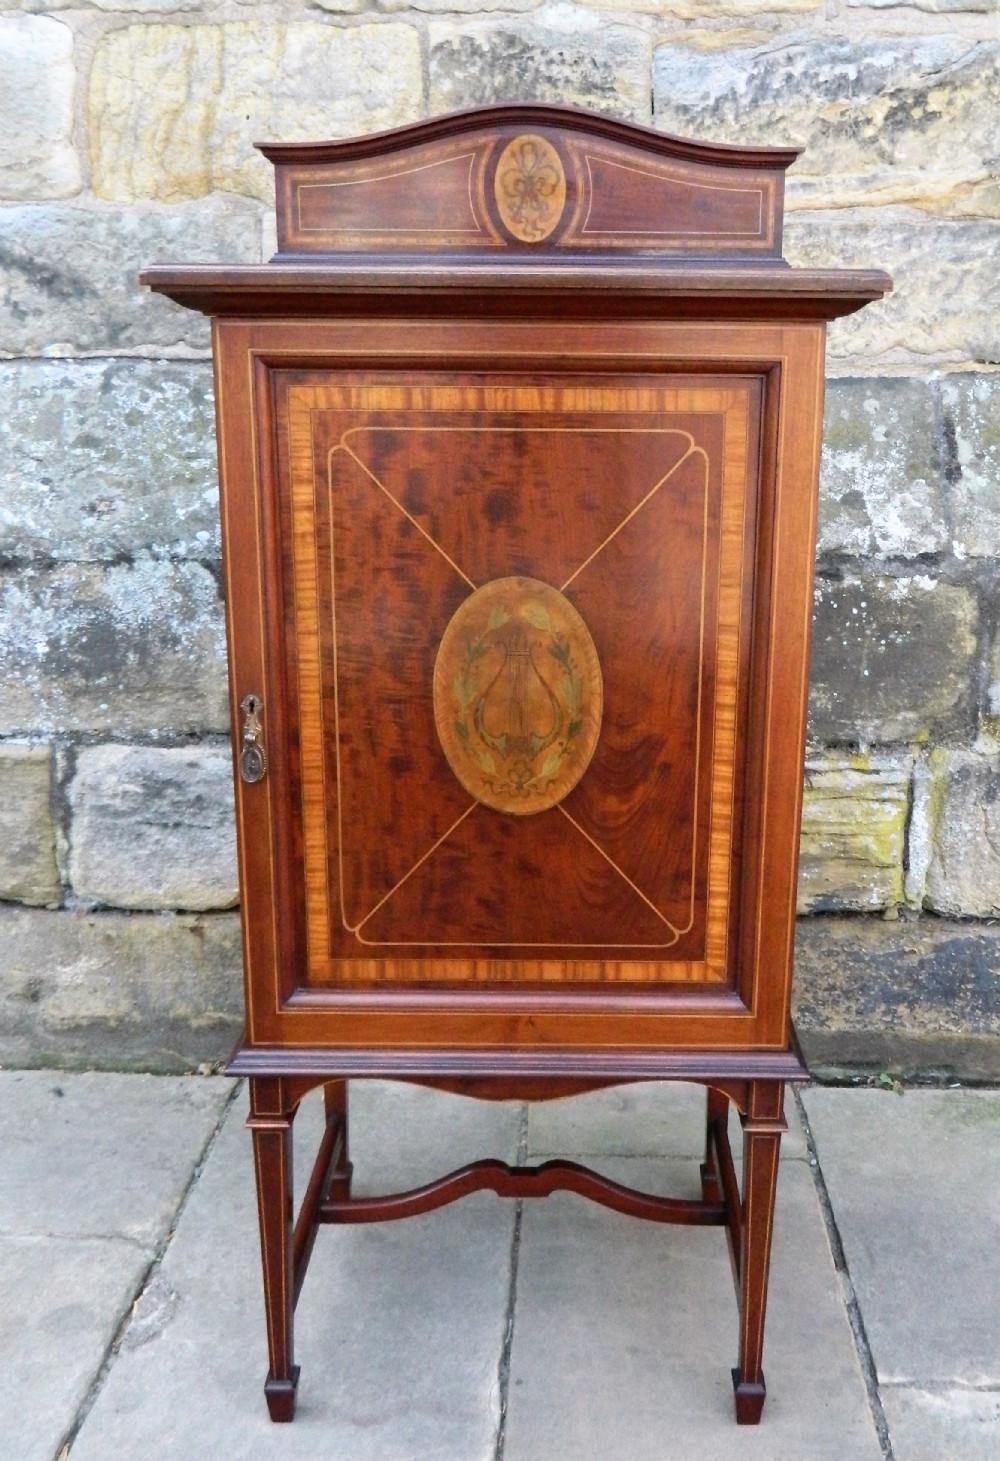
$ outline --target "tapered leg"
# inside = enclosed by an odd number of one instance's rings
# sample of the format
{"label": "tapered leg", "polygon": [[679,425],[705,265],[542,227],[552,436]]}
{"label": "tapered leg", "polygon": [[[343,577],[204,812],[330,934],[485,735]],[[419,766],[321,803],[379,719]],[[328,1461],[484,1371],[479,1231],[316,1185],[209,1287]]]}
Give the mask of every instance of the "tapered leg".
{"label": "tapered leg", "polygon": [[725,1126],[728,1120],[729,1099],[721,1092],[707,1087],[705,1157],[700,1169],[703,1200],[710,1202],[719,1202],[721,1198],[720,1177],[717,1167],[716,1156],[712,1141],[712,1126],[718,1124]]}
{"label": "tapered leg", "polygon": [[294,1274],[293,1270],[292,1111],[283,1110],[282,1084],[279,1078],[250,1078],[251,1113],[247,1123],[252,1131],[257,1188],[270,1368],[264,1389],[271,1421],[289,1422],[293,1419],[299,1370],[293,1363]]}
{"label": "tapered leg", "polygon": [[760,1419],[766,1394],[762,1364],[763,1337],[777,1172],[781,1133],[786,1129],[783,1117],[783,1082],[755,1081],[750,1083],[748,1112],[743,1121],[743,1211],[740,1240],[740,1335],[738,1368],[733,1371],[737,1423],[756,1424]]}
{"label": "tapered leg", "polygon": [[341,1137],[327,1190],[334,1198],[343,1199],[349,1198],[352,1170],[349,1155],[348,1086],[347,1080],[339,1080],[325,1084],[323,1091],[325,1113],[328,1123],[333,1117],[340,1122]]}

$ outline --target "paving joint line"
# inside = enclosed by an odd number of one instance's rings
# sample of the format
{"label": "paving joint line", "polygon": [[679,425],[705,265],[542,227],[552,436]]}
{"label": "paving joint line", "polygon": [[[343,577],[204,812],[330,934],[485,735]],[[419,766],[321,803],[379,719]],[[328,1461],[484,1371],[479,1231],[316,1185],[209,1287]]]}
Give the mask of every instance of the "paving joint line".
{"label": "paving joint line", "polygon": [[941,1394],[954,1391],[991,1395],[1000,1393],[1000,1380],[979,1382],[956,1378],[950,1379],[906,1380],[887,1380],[882,1382],[882,1388],[889,1390],[904,1390],[934,1394]]}
{"label": "paving joint line", "polygon": [[[499,1414],[494,1461],[504,1461],[512,1347],[523,1212],[523,1199],[517,1198],[516,1203],[510,1253],[510,1266],[503,1341],[498,1366]],[[525,1164],[527,1158],[529,1107],[523,1102],[521,1110],[516,1161],[519,1166]]]}
{"label": "paving joint line", "polygon": [[149,1252],[151,1247],[150,1243],[132,1235],[116,1232],[72,1231],[34,1229],[30,1231],[21,1232],[10,1230],[0,1232],[0,1238],[7,1240],[49,1242],[53,1241],[78,1242],[109,1242],[129,1245],[143,1252]]}
{"label": "paving joint line", "polygon": [[836,1271],[839,1279],[874,1425],[884,1461],[896,1461],[887,1419],[881,1398],[877,1372],[860,1306],[849,1270],[843,1245],[828,1189],[822,1171],[812,1130],[800,1091],[793,1088],[793,1097],[805,1136],[810,1168]]}
{"label": "paving joint line", "polygon": [[236,1082],[223,1105],[218,1118],[198,1154],[167,1229],[157,1245],[128,1302],[124,1313],[105,1351],[100,1365],[78,1409],[71,1425],[58,1442],[53,1461],[67,1461],[75,1442],[110,1374],[134,1315],[136,1306],[158,1273],[195,1185],[199,1179],[220,1135],[222,1127],[243,1087],[243,1080]]}

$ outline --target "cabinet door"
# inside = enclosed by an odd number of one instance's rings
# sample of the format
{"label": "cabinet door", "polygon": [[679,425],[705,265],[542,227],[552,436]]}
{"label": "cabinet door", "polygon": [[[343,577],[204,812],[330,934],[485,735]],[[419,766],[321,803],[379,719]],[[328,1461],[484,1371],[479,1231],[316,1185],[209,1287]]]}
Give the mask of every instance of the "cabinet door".
{"label": "cabinet door", "polygon": [[758,461],[759,386],[755,381],[723,377],[347,371],[275,375],[288,648],[299,757],[308,985],[434,982],[719,983],[732,979],[730,869],[739,840],[740,737]]}
{"label": "cabinet door", "polygon": [[[223,353],[224,482],[234,697],[263,688],[267,778],[239,795],[251,1040],[330,1044],[785,1046],[808,631],[822,333],[785,327],[232,326]],[[239,377],[225,351],[252,363]]]}

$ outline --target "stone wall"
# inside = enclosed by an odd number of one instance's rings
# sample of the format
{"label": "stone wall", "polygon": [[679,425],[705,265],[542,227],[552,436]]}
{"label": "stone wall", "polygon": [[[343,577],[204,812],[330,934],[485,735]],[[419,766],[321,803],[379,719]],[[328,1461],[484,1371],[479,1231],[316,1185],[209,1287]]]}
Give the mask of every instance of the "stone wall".
{"label": "stone wall", "polygon": [[210,365],[205,322],[135,287],[137,268],[156,259],[257,261],[272,250],[270,170],[250,147],[253,139],[338,136],[387,127],[458,106],[502,100],[563,100],[680,133],[734,141],[805,144],[790,177],[786,253],[793,262],[884,265],[897,279],[892,297],[831,329],[801,890],[802,913],[989,920],[1000,913],[1000,15],[996,0],[589,0],[581,4],[482,0],[173,0],[0,0],[0,928],[0,1054],[5,1060],[184,1066],[221,1055],[239,1020],[238,946]]}

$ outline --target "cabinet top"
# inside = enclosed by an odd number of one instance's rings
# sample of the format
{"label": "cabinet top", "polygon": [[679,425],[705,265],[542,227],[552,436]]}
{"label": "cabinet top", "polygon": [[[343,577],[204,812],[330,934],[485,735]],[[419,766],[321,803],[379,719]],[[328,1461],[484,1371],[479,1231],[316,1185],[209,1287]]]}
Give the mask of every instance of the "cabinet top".
{"label": "cabinet top", "polygon": [[568,107],[534,104],[485,107],[451,114],[378,134],[338,142],[258,144],[275,169],[278,251],[268,265],[253,267],[156,265],[143,272],[142,281],[182,303],[210,314],[318,315],[419,308],[452,313],[459,294],[478,312],[556,314],[644,313],[735,318],[833,318],[857,309],[891,289],[889,276],[877,270],[792,270],[781,256],[784,176],[798,150],[733,146],[687,140]]}
{"label": "cabinet top", "polygon": [[463,111],[371,136],[339,142],[259,144],[275,167],[279,259],[362,251],[394,254],[409,251],[538,254],[647,252],[685,257],[780,258],[784,173],[798,151],[738,147],[689,141],[571,108],[548,105],[510,105]]}

